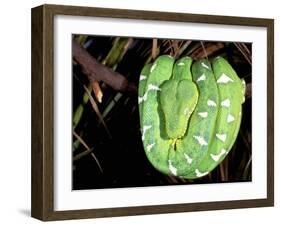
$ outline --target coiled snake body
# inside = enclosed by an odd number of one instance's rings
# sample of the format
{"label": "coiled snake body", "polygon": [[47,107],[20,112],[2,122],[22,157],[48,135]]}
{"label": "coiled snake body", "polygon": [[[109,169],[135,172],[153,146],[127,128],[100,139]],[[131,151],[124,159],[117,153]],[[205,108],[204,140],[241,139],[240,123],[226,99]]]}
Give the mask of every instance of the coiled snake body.
{"label": "coiled snake body", "polygon": [[158,57],[154,63],[145,65],[140,75],[139,88],[139,104],[140,122],[144,149],[148,159],[155,168],[165,174],[191,179],[201,177],[206,175],[216,167],[226,156],[235,142],[239,130],[242,115],[241,111],[244,100],[245,88],[245,84],[237,75],[231,66],[224,58],[220,57],[215,58],[211,63],[205,59],[194,62],[190,57],[184,57],[176,61],[173,57],[167,55],[163,55]]}

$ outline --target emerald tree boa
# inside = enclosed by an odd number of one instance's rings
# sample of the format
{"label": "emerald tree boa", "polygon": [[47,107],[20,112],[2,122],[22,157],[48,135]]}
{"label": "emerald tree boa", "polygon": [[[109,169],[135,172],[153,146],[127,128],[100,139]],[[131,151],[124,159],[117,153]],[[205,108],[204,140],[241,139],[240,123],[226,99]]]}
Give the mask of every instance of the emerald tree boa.
{"label": "emerald tree boa", "polygon": [[228,62],[223,57],[217,57],[210,62],[205,59],[199,60],[194,62],[190,57],[184,57],[176,61],[174,58],[168,55],[162,55],[157,58],[154,63],[145,65],[140,75],[138,93],[139,111],[143,145],[147,158],[156,169],[165,174],[190,179],[199,178],[205,176],[217,166],[227,155],[231,149],[236,139],[240,126],[242,114],[242,103],[244,102],[245,88],[245,83],[239,78],[234,70]]}

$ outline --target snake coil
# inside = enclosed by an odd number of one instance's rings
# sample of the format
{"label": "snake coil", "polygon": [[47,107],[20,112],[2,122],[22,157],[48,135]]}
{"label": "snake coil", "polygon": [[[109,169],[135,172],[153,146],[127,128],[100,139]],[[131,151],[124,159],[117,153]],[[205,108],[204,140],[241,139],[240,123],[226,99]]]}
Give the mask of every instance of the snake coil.
{"label": "snake coil", "polygon": [[223,57],[217,57],[210,62],[205,59],[199,60],[195,62],[189,57],[184,57],[176,61],[173,57],[167,55],[163,55],[158,57],[154,63],[145,65],[141,73],[139,81],[138,97],[141,129],[142,133],[142,141],[147,158],[156,169],[165,174],[191,179],[205,176],[217,166],[227,155],[231,149],[236,139],[240,126],[242,114],[242,103],[244,102],[245,88],[245,82],[239,78],[234,70],[228,62]]}

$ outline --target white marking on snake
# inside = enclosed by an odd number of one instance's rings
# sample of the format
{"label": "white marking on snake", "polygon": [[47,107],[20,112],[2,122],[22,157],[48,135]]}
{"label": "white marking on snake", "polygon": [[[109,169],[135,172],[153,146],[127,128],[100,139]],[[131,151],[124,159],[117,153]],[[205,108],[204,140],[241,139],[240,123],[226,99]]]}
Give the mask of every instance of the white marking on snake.
{"label": "white marking on snake", "polygon": [[206,78],[205,74],[202,74],[197,80],[197,82],[206,80]]}
{"label": "white marking on snake", "polygon": [[185,108],[184,111],[184,115],[187,115],[189,112],[189,108]]}
{"label": "white marking on snake", "polygon": [[201,146],[208,145],[208,144],[204,138],[205,137],[199,136],[195,136],[194,134],[193,138],[195,138]]}
{"label": "white marking on snake", "polygon": [[220,153],[216,155],[214,154],[210,154],[211,158],[216,162],[220,160],[219,159],[226,153],[226,150],[224,149],[222,149]]}
{"label": "white marking on snake", "polygon": [[146,78],[148,77],[144,75],[140,75],[140,81],[148,79]]}
{"label": "white marking on snake", "polygon": [[152,125],[144,125],[143,128],[142,138],[143,142],[145,138],[145,133],[146,133],[148,129],[152,128]]}
{"label": "white marking on snake", "polygon": [[227,119],[227,123],[233,122],[235,119],[233,115],[229,114],[228,113]]}
{"label": "white marking on snake", "polygon": [[152,90],[157,91],[161,91],[161,90],[158,86],[151,84],[149,84],[147,89],[145,93],[142,97],[138,97],[138,102],[139,104],[142,103],[142,102],[147,100],[148,92],[150,91],[154,91]]}
{"label": "white marking on snake", "polygon": [[174,58],[170,55],[166,55],[170,58]]}
{"label": "white marking on snake", "polygon": [[143,97],[138,97],[138,104],[142,103],[143,101]]}
{"label": "white marking on snake", "polygon": [[201,65],[206,68],[209,69],[210,69],[208,65],[207,65],[203,62],[202,61]]}
{"label": "white marking on snake", "polygon": [[176,65],[180,66],[184,66],[186,64],[184,62],[180,62]]}
{"label": "white marking on snake", "polygon": [[151,84],[149,84],[148,87],[147,92],[153,90],[160,91],[161,90],[158,86]]}
{"label": "white marking on snake", "polygon": [[197,168],[195,171],[197,177],[202,177],[208,174],[208,172],[202,172],[204,173],[200,172]]}
{"label": "white marking on snake", "polygon": [[223,142],[225,142],[227,135],[228,134],[218,134],[217,132],[216,137]]}
{"label": "white marking on snake", "polygon": [[203,118],[206,118],[208,116],[208,112],[198,112],[198,115]]}
{"label": "white marking on snake", "polygon": [[151,68],[150,71],[151,72],[156,68],[157,64],[158,63],[154,63]]}
{"label": "white marking on snake", "polygon": [[150,152],[152,148],[155,144],[156,143],[152,143],[152,144],[147,145],[147,151]]}
{"label": "white marking on snake", "polygon": [[172,165],[172,161],[170,160],[168,160],[169,168],[169,169],[173,175],[177,176],[177,168],[176,168]]}
{"label": "white marking on snake", "polygon": [[224,73],[223,72],[221,76],[217,81],[217,83],[224,83],[225,84],[229,82],[233,82],[233,81],[229,76]]}
{"label": "white marking on snake", "polygon": [[188,164],[191,164],[193,160],[194,159],[190,158],[190,156],[188,156],[185,152],[184,155]]}
{"label": "white marking on snake", "polygon": [[142,96],[144,97],[138,97],[138,102],[139,104],[147,100],[147,92]]}
{"label": "white marking on snake", "polygon": [[240,117],[242,114],[240,110],[239,115]]}
{"label": "white marking on snake", "polygon": [[207,105],[211,107],[216,107],[217,105],[214,101],[209,99],[207,102]]}
{"label": "white marking on snake", "polygon": [[221,102],[221,106],[224,107],[230,107],[230,100],[228,98],[226,99]]}

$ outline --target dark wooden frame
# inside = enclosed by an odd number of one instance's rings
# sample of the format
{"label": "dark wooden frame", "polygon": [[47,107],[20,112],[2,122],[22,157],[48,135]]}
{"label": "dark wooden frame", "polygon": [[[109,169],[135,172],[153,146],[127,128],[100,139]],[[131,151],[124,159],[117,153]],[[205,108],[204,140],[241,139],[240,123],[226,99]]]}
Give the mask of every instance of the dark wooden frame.
{"label": "dark wooden frame", "polygon": [[[45,221],[54,220],[107,217],[146,214],[152,214],[194,211],[240,208],[274,206],[274,19],[267,19],[221,16],[200,15],[190,14],[142,11],[83,7],[52,5],[43,5],[32,9],[32,185],[31,216]],[[92,209],[86,210],[54,211],[54,201],[53,180],[54,176],[53,161],[53,112],[54,108],[53,103],[54,94],[53,81],[53,44],[54,30],[54,15],[92,16],[99,17],[123,18],[147,20],[190,22],[231,25],[254,26],[267,28],[267,130],[268,134],[267,141],[267,198],[263,199],[194,203],[165,205],[116,208]]]}

